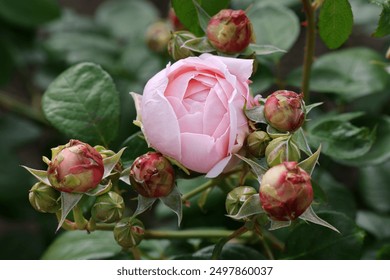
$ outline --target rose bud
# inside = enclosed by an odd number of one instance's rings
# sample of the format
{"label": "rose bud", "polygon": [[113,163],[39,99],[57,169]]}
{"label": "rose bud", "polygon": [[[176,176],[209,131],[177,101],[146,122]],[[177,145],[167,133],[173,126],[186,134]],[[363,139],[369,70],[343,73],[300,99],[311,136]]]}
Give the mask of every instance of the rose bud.
{"label": "rose bud", "polygon": [[91,210],[91,214],[94,219],[99,222],[107,223],[111,223],[120,220],[123,214],[125,207],[124,201],[122,197],[115,192],[111,191],[97,197],[95,202]]}
{"label": "rose bud", "polygon": [[60,193],[53,188],[41,182],[38,182],[30,189],[29,194],[29,201],[33,208],[39,212],[46,213],[53,213],[57,212],[60,208]]}
{"label": "rose bud", "polygon": [[229,215],[236,215],[243,204],[248,198],[254,194],[258,193],[257,192],[253,187],[247,186],[240,186],[233,189],[233,190],[228,193],[225,204],[226,210]]}
{"label": "rose bud", "polygon": [[196,38],[193,34],[187,31],[179,31],[173,33],[171,38],[168,43],[168,52],[173,59],[177,61],[178,60],[186,58],[190,56],[194,56],[194,53],[190,50],[184,47],[182,47],[184,43],[188,40]]}
{"label": "rose bud", "polygon": [[149,152],[135,159],[130,169],[130,182],[131,184],[139,194],[145,197],[154,198],[167,196],[173,189],[175,184],[174,170],[170,162],[159,153],[155,152]]}
{"label": "rose bud", "polygon": [[146,32],[146,42],[148,47],[153,51],[161,53],[166,51],[168,43],[170,39],[171,35],[171,31],[169,26],[166,22],[162,21],[159,21],[149,26]]}
{"label": "rose bud", "polygon": [[297,162],[285,162],[269,169],[263,176],[260,187],[260,199],[261,205],[265,212],[269,215],[272,220],[283,221],[293,220],[297,218],[311,205],[313,198],[313,192],[309,174],[301,168],[299,167]]}
{"label": "rose bud", "polygon": [[115,226],[113,231],[115,239],[119,245],[125,248],[132,248],[138,245],[142,241],[145,231],[143,223],[139,220],[133,217],[127,217],[119,221]]}
{"label": "rose bud", "polygon": [[97,187],[102,179],[104,172],[104,168],[102,156],[93,148],[87,144],[77,140],[70,140],[70,142],[64,146],[60,146],[53,150],[53,157],[48,167],[47,173],[49,181],[53,187],[60,191],[76,193],[84,193]]}
{"label": "rose bud", "polygon": [[298,94],[292,91],[283,90],[279,90],[270,95],[267,99],[264,106],[264,115],[269,124],[274,128],[282,132],[293,132],[300,128],[305,121],[305,117],[304,106],[302,98],[302,94]]}
{"label": "rose bud", "polygon": [[287,137],[279,137],[272,140],[268,145],[265,150],[265,155],[268,166],[272,167],[282,163],[286,161],[299,161],[301,155],[298,147],[292,140]]}
{"label": "rose bud", "polygon": [[266,132],[262,131],[256,131],[252,133],[247,137],[247,144],[248,150],[250,154],[257,158],[263,157],[265,155],[265,151],[268,144],[271,140],[271,138]]}
{"label": "rose bud", "polygon": [[252,25],[249,19],[246,15],[244,11],[240,10],[223,9],[211,18],[208,24],[206,33],[210,42],[218,51],[226,53],[241,53],[250,43],[254,42],[254,35]]}

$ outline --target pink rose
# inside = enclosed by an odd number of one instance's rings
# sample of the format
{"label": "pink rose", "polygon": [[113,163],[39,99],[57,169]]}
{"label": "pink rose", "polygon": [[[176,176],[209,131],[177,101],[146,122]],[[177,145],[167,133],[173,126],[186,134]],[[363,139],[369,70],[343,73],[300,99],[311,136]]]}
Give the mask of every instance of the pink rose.
{"label": "pink rose", "polygon": [[176,160],[189,169],[201,173],[207,173],[206,177],[215,177],[230,167],[232,155],[240,150],[249,131],[247,120],[243,112],[245,101],[251,99],[248,85],[252,70],[253,60],[222,57],[209,54],[204,54],[199,57],[188,57],[168,66],[149,80],[144,89],[143,96],[133,94],[138,112],[137,120],[141,125],[144,134],[150,146],[163,154]]}

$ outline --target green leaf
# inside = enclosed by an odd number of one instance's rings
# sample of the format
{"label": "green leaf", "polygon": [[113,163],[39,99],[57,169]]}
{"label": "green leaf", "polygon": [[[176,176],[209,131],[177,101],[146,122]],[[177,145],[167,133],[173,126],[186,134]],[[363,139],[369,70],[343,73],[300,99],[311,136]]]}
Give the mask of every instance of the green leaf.
{"label": "green leaf", "polygon": [[[197,36],[202,36],[204,33],[200,25],[197,10],[192,0],[172,0],[172,6],[174,9],[177,16],[184,26],[191,32]],[[228,0],[196,0],[208,15],[213,16],[222,9],[226,8],[230,1]],[[204,23],[201,24],[204,25]]]}
{"label": "green leaf", "polygon": [[99,6],[96,12],[96,22],[102,26],[107,28],[108,30],[115,38],[128,41],[137,40],[143,40],[144,38],[145,31],[147,27],[158,19],[158,11],[152,4],[147,1],[137,0],[116,0],[112,1],[108,1]]}
{"label": "green leaf", "polygon": [[[240,244],[227,243],[223,248],[220,257],[221,260],[262,260],[266,259],[262,254],[250,247]],[[211,245],[200,250],[191,255],[183,255],[174,259],[191,260],[207,260],[211,259],[212,253],[214,249],[214,245]]]}
{"label": "green leaf", "polygon": [[[373,61],[383,61],[383,57],[371,49],[363,48],[352,48],[334,52],[319,57],[313,64],[310,82],[311,90],[320,92],[337,94],[340,99],[344,101],[349,101],[381,91],[385,90],[388,84],[389,76],[386,72],[383,67]],[[300,78],[303,70],[299,69],[292,72],[288,78],[288,84],[300,87]]]}
{"label": "green leaf", "polygon": [[319,214],[320,217],[333,225],[340,230],[341,234],[337,233],[319,225],[311,224],[300,224],[293,229],[287,238],[284,257],[288,259],[318,259],[324,260],[345,259],[360,259],[364,236],[364,232],[355,225],[354,221],[343,214],[335,212],[324,212]]}
{"label": "green leaf", "polygon": [[380,15],[380,16],[377,28],[373,34],[373,37],[383,37],[390,34],[390,1],[387,1],[382,4],[383,9]]}
{"label": "green leaf", "polygon": [[328,47],[328,48],[333,49],[340,47],[348,38],[352,32],[353,22],[353,16],[351,6],[348,0],[326,0],[321,7],[318,24],[319,28],[319,33],[322,39]]}
{"label": "green leaf", "polygon": [[141,132],[137,132],[126,139],[122,145],[123,147],[127,147],[128,148],[124,151],[121,159],[123,164],[126,166],[130,165],[137,157],[148,152],[149,150],[148,146]]}
{"label": "green leaf", "polygon": [[12,51],[9,45],[6,41],[6,38],[1,38],[0,47],[0,52],[2,55],[2,61],[0,64],[0,85],[2,85],[7,84],[12,74],[14,66],[14,60],[12,56]]}
{"label": "green leaf", "polygon": [[390,213],[390,183],[390,172],[389,174],[390,162],[388,161],[382,165],[374,166],[370,166],[360,169],[360,172],[358,188],[360,194],[360,198],[369,208],[382,213]]}
{"label": "green leaf", "polygon": [[119,54],[120,47],[115,40],[99,34],[95,34],[88,32],[70,31],[72,32],[58,32],[54,33],[44,42],[44,46],[51,56],[55,57],[56,60],[60,59],[71,65],[78,63],[87,61],[96,63],[109,70],[113,69]]}
{"label": "green leaf", "polygon": [[106,146],[116,135],[119,121],[119,95],[111,78],[102,68],[97,65],[90,63],[81,63],[70,68],[57,77],[52,83],[44,94],[42,102],[43,112],[50,123],[60,131],[70,137],[93,144],[101,144]]}
{"label": "green leaf", "polygon": [[362,156],[370,150],[375,140],[375,129],[370,130],[368,127],[358,127],[352,124],[350,121],[363,115],[365,113],[357,112],[353,113],[347,113],[339,115],[329,115],[312,122],[308,130],[308,137],[309,143],[313,146],[318,146],[321,144],[323,148],[321,152],[335,159],[351,159]]}
{"label": "green leaf", "polygon": [[362,156],[354,158],[350,160],[344,159],[340,161],[342,163],[346,165],[353,166],[364,166],[381,164],[387,162],[390,158],[390,116],[383,116],[380,118],[371,120],[371,124],[374,123],[377,128],[377,134],[374,142],[371,148],[367,153]]}
{"label": "green leaf", "polygon": [[383,239],[390,238],[390,217],[386,216],[380,215],[376,213],[368,211],[358,211],[356,221],[359,226],[364,229],[370,233],[378,239]]}
{"label": "green leaf", "polygon": [[11,1],[7,0],[0,0],[0,17],[13,24],[23,27],[36,27],[42,24],[50,21],[60,16],[60,8],[56,0],[31,0],[27,1],[23,0],[15,0]]}
{"label": "green leaf", "polygon": [[[282,50],[289,50],[298,38],[300,31],[299,21],[295,13],[291,10],[283,6],[275,4],[265,3],[258,1],[250,9],[247,14],[252,23],[254,29],[257,45],[270,45]],[[281,56],[276,53],[277,57]]]}
{"label": "green leaf", "polygon": [[85,231],[70,231],[62,234],[48,247],[42,257],[43,260],[60,260],[93,259],[103,259],[111,257],[117,254],[123,249],[117,244],[111,231],[96,231],[89,233]]}
{"label": "green leaf", "polygon": [[208,24],[211,18],[209,14],[202,8],[197,0],[192,0],[197,12],[198,20],[199,24],[203,31],[204,32],[206,33]]}

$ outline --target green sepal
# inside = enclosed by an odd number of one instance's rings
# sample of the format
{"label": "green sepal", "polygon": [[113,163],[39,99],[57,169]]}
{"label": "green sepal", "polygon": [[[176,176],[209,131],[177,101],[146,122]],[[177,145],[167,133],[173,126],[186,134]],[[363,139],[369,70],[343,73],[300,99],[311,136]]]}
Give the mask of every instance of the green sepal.
{"label": "green sepal", "polygon": [[269,230],[274,230],[286,227],[289,227],[291,225],[291,221],[278,221],[270,219],[271,220],[271,224]]}
{"label": "green sepal", "polygon": [[78,193],[71,193],[61,192],[61,217],[58,223],[58,228],[57,226],[56,232],[60,229],[70,211],[74,208],[81,199],[83,195],[84,194]]}
{"label": "green sepal", "polygon": [[203,31],[206,33],[208,24],[211,18],[209,14],[203,9],[197,1],[193,0],[192,1],[196,9],[199,24]]}
{"label": "green sepal", "polygon": [[86,195],[91,196],[99,196],[106,193],[110,191],[112,187],[112,183],[110,179],[109,181],[106,185],[100,184],[95,188],[92,190],[85,193]]}
{"label": "green sepal", "polygon": [[304,170],[309,174],[311,175],[318,161],[320,155],[321,149],[321,144],[315,153],[314,153],[309,157],[299,163],[298,162],[298,166],[302,168]]}
{"label": "green sepal", "polygon": [[238,158],[242,160],[250,166],[253,173],[255,174],[259,181],[261,181],[262,176],[264,175],[267,170],[268,169],[262,166],[256,162],[250,159],[244,157],[238,154],[235,154]]}
{"label": "green sepal", "polygon": [[182,196],[177,186],[175,186],[169,195],[168,195],[164,197],[160,197],[160,201],[169,208],[177,215],[178,221],[178,225],[179,227],[182,220]]}
{"label": "green sepal", "polygon": [[288,52],[272,45],[265,45],[249,44],[249,45],[244,51],[244,55],[249,55],[254,54],[259,56],[262,55],[267,55],[275,53],[284,53]]}
{"label": "green sepal", "polygon": [[103,159],[104,168],[104,172],[103,179],[109,176],[117,163],[119,162],[122,155],[126,147],[123,147],[119,152],[114,155]]}
{"label": "green sepal", "polygon": [[154,203],[157,199],[158,198],[148,198],[141,195],[138,195],[138,201],[137,208],[133,215],[133,217],[135,217],[139,215],[149,209]]}
{"label": "green sepal", "polygon": [[289,132],[283,133],[285,132],[281,132],[273,128],[272,126],[268,125],[266,129],[266,131],[270,136],[270,137],[274,139],[274,138],[283,137],[289,136],[290,134]]}
{"label": "green sepal", "polygon": [[243,204],[239,210],[236,215],[226,215],[229,217],[236,220],[240,220],[247,217],[263,213],[265,212],[261,206],[259,195],[260,194],[256,193],[249,197]]}
{"label": "green sepal", "polygon": [[198,53],[207,53],[216,51],[216,50],[210,43],[207,38],[208,37],[198,37],[200,38],[196,38],[185,41],[181,48],[185,48]]}
{"label": "green sepal", "polygon": [[313,109],[316,107],[320,106],[324,103],[322,102],[318,102],[320,103],[315,103],[308,105],[306,105],[304,106],[305,114],[307,114]]}
{"label": "green sepal", "polygon": [[119,179],[129,185],[131,185],[129,175],[130,177],[130,174],[131,166],[125,169],[121,172],[120,177]]}
{"label": "green sepal", "polygon": [[259,105],[261,106],[257,106],[247,109],[245,107],[244,112],[245,114],[248,119],[256,123],[262,123],[267,124],[267,120],[265,119],[264,112],[264,105]]}
{"label": "green sepal", "polygon": [[336,228],[327,222],[322,219],[318,217],[314,211],[311,206],[304,212],[304,213],[299,216],[299,219],[303,219],[302,220],[311,222],[328,228],[340,233]]}
{"label": "green sepal", "polygon": [[47,171],[45,170],[39,170],[30,168],[22,165],[21,167],[25,168],[28,171],[36,178],[41,182],[47,185],[51,186],[50,181],[48,179],[47,175]]}
{"label": "green sepal", "polygon": [[178,161],[175,159],[168,156],[164,155],[165,158],[169,160],[172,165],[175,165],[181,169],[181,170],[185,172],[185,174],[190,175],[190,171],[183,165]]}
{"label": "green sepal", "polygon": [[296,143],[299,149],[304,152],[307,156],[311,156],[313,154],[311,150],[306,137],[302,128],[300,128],[295,132],[293,133],[292,138],[294,142],[295,143]]}

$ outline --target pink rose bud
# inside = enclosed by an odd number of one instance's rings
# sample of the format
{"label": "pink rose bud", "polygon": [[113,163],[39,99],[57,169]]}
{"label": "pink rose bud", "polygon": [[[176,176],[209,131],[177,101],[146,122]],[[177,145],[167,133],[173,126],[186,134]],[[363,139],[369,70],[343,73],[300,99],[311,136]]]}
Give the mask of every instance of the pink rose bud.
{"label": "pink rose bud", "polygon": [[206,33],[211,44],[219,51],[226,53],[240,53],[252,42],[254,42],[254,35],[252,25],[249,19],[243,10],[237,10],[225,9],[222,10],[211,18],[208,24]]}
{"label": "pink rose bud", "polygon": [[263,209],[273,220],[282,221],[294,220],[304,213],[307,208],[311,205],[313,198],[313,192],[309,174],[301,168],[299,167],[297,162],[285,162],[269,169],[263,176],[260,188],[260,201]]}
{"label": "pink rose bud", "polygon": [[84,193],[97,187],[103,177],[104,172],[104,168],[102,156],[93,148],[87,144],[77,140],[70,140],[70,142],[64,146],[60,146],[52,151],[56,153],[49,164],[47,172],[48,178],[53,187],[60,191],[76,193]]}
{"label": "pink rose bud", "polygon": [[170,25],[163,21],[158,21],[149,26],[147,30],[146,31],[146,42],[148,47],[153,51],[161,53],[166,52],[168,43],[171,37],[171,30],[169,26]]}
{"label": "pink rose bud", "polygon": [[133,163],[130,170],[130,183],[141,196],[152,198],[163,197],[168,195],[174,187],[174,171],[170,162],[159,153],[155,152],[149,152],[137,158]]}
{"label": "pink rose bud", "polygon": [[301,94],[298,94],[292,91],[283,90],[279,90],[270,95],[267,99],[264,106],[264,113],[265,117],[270,125],[274,128],[282,132],[293,132],[301,127],[305,120],[305,116],[304,107]]}

